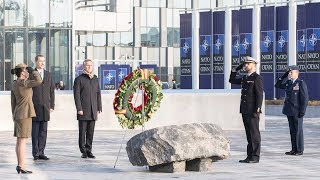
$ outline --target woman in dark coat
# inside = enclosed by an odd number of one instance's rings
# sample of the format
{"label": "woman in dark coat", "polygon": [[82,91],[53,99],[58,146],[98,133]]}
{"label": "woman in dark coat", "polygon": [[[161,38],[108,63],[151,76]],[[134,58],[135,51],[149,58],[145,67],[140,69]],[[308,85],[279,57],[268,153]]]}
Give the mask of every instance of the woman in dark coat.
{"label": "woman in dark coat", "polygon": [[[42,81],[38,72],[36,71],[32,71],[32,68],[27,67],[25,64],[18,64],[15,68],[11,70],[11,74],[15,74],[18,78],[13,82],[11,94],[11,100],[12,112],[14,123],[14,136],[17,137],[16,148],[15,147],[18,163],[16,169],[18,173],[33,173],[25,169],[25,161],[24,163],[25,155],[25,148],[27,140],[31,136],[32,124],[32,117],[36,116],[32,99],[33,92],[31,88],[40,85]],[[29,73],[32,73],[32,76],[34,76],[34,80],[29,80]]]}

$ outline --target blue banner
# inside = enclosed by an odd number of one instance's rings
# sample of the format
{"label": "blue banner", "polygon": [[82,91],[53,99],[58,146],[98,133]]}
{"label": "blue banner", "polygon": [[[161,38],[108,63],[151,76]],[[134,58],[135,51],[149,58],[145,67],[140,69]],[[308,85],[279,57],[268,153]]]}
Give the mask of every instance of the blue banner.
{"label": "blue banner", "polygon": [[275,35],[274,26],[275,24],[274,19],[275,7],[262,7],[261,10],[261,21],[260,44],[260,48],[261,52],[260,59],[260,73],[263,79],[264,84],[265,98],[268,99],[273,99],[275,98],[274,89],[275,78],[274,73],[274,47]]}
{"label": "blue banner", "polygon": [[200,27],[199,31],[200,35],[199,40],[199,51],[200,55],[199,70],[199,88],[202,89],[211,89],[211,81],[212,83],[211,77],[212,79],[211,72],[212,67],[211,69],[212,64],[211,53],[212,38],[211,36],[212,32],[212,28],[211,24],[212,20],[212,13],[213,12],[210,11],[206,12],[200,12]]}
{"label": "blue banner", "polygon": [[100,86],[102,90],[116,90],[117,88],[117,73],[118,65],[114,65],[104,64],[100,66],[100,73],[101,77],[100,78],[101,84]]}
{"label": "blue banner", "polygon": [[130,70],[130,66],[128,65],[119,65],[119,68],[118,66],[116,73],[117,71],[117,87],[118,89],[119,85],[126,76],[131,72]]}
{"label": "blue banner", "polygon": [[75,77],[78,77],[81,73],[82,75],[83,69],[83,64],[76,64],[75,67]]}
{"label": "blue banner", "polygon": [[212,13],[212,64],[212,79],[213,89],[223,89],[224,87],[224,51],[225,45],[224,47],[225,41],[224,31],[225,23],[225,12],[221,11],[217,11],[217,12]]}
{"label": "blue banner", "polygon": [[181,69],[180,84],[180,88],[183,89],[192,89],[192,58],[191,56],[192,48],[192,20],[190,12],[189,14],[180,14],[180,62]]}

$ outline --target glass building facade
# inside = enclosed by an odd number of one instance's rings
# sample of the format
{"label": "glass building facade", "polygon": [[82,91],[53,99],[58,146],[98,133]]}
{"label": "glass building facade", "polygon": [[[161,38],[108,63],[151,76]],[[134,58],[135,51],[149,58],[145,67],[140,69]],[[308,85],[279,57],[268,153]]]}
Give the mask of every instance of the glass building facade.
{"label": "glass building facade", "polygon": [[[130,4],[130,17],[131,29],[127,31],[110,31],[74,30],[73,23],[74,22],[73,11],[116,12],[123,5],[123,1],[119,0],[4,0],[0,0],[0,91],[10,90],[13,77],[10,73],[10,69],[19,63],[23,62],[34,67],[34,57],[38,54],[43,54],[47,59],[46,67],[53,75],[55,82],[64,81],[68,89],[72,89],[72,85],[74,77],[74,66],[75,62],[79,63],[86,58],[102,60],[118,60],[117,63],[125,63],[128,59],[135,60],[140,60],[138,64],[156,64],[158,68],[158,74],[161,80],[165,82],[170,82],[175,78],[179,84],[180,76],[180,14],[192,8],[193,0],[129,0]],[[200,8],[213,8],[227,6],[236,6],[257,3],[282,2],[282,0],[198,0]],[[109,61],[99,61],[99,64],[110,63],[116,63]]]}
{"label": "glass building facade", "polygon": [[71,65],[70,67],[72,57],[71,50],[72,34],[71,36],[72,22],[72,1],[62,0],[52,0],[48,1],[40,0],[0,0],[0,90],[10,90],[13,77],[10,73],[10,70],[16,65],[20,63],[25,63],[30,66],[34,67],[34,57],[38,54],[43,54],[46,58],[46,69],[50,71],[53,75],[54,81],[62,80],[68,83],[71,81]]}

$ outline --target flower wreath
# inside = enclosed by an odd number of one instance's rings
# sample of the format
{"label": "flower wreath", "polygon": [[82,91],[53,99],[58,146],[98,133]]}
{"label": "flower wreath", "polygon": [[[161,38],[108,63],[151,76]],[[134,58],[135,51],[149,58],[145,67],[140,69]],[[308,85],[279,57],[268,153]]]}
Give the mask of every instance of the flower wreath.
{"label": "flower wreath", "polygon": [[[113,103],[114,110],[119,122],[122,127],[126,127],[129,129],[134,129],[137,125],[142,125],[149,120],[154,112],[159,108],[161,99],[163,98],[161,83],[158,78],[154,73],[147,69],[139,69],[132,72],[125,77],[120,84],[115,96]],[[137,90],[143,90],[144,103],[138,106],[139,107],[134,107],[132,102],[134,94]]]}

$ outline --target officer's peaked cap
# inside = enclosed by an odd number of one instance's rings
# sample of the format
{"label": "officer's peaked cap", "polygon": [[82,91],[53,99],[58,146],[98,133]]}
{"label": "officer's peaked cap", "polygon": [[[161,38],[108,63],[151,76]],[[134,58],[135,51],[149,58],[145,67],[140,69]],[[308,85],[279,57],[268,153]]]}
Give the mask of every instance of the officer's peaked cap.
{"label": "officer's peaked cap", "polygon": [[257,60],[249,56],[246,56],[245,59],[245,63],[253,63],[257,64],[258,63]]}
{"label": "officer's peaked cap", "polygon": [[289,69],[290,71],[293,70],[299,70],[299,67],[296,65],[292,65],[288,67],[288,71]]}

